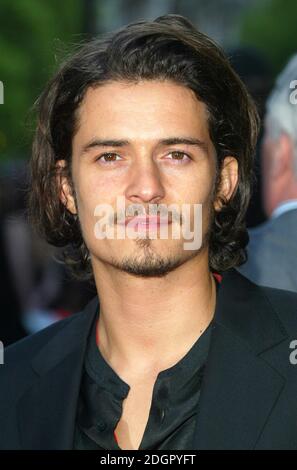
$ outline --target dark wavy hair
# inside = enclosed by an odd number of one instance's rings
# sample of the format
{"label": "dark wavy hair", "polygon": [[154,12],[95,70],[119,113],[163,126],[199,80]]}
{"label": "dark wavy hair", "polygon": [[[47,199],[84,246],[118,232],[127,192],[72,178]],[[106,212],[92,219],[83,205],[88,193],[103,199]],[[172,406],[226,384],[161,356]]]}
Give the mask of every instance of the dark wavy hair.
{"label": "dark wavy hair", "polygon": [[55,75],[49,82],[36,103],[38,117],[31,161],[31,184],[29,194],[29,216],[41,235],[51,244],[64,248],[65,261],[72,266],[74,272],[82,277],[92,279],[92,272],[88,250],[84,242],[78,217],[71,214],[60,200],[57,182],[57,160],[64,159],[67,163],[64,173],[71,184],[71,169],[72,139],[78,127],[77,112],[88,87],[96,87],[110,81],[124,81],[137,82],[143,80],[167,79],[193,90],[197,98],[205,104],[209,115],[208,122],[210,137],[216,150],[218,175],[224,158],[231,155],[238,159],[239,181],[230,201],[222,201],[221,211],[215,211],[209,237],[209,263],[211,271],[222,272],[245,262],[248,236],[245,224],[245,215],[250,198],[253,179],[253,158],[259,126],[259,119],[255,105],[242,82],[232,68],[227,57],[217,44],[196,29],[190,21],[181,15],[167,14],[150,21],[141,20],[127,25],[113,32],[106,33],[83,44],[64,61]]}

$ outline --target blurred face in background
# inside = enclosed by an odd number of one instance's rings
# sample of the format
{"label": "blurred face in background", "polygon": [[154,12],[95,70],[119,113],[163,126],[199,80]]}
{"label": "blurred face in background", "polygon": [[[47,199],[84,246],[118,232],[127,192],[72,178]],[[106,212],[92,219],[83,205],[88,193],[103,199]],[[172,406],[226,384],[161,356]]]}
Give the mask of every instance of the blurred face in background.
{"label": "blurred face in background", "polygon": [[284,131],[280,131],[275,135],[273,131],[274,128],[272,120],[268,117],[265,118],[265,131],[261,148],[262,180],[262,190],[263,206],[266,214],[269,218],[272,213],[280,203],[286,200],[297,197],[297,184],[294,165],[295,157],[295,153],[294,144],[290,136]]}

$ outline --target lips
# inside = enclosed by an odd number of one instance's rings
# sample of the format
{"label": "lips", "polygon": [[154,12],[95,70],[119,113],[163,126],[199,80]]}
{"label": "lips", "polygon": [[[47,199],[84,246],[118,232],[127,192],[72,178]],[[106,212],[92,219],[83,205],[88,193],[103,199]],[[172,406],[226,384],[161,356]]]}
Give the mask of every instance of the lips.
{"label": "lips", "polygon": [[162,218],[159,216],[136,216],[134,217],[127,217],[125,220],[124,224],[120,222],[120,225],[124,225],[133,228],[138,227],[143,228],[156,227],[164,225],[170,224],[171,222],[169,218]]}

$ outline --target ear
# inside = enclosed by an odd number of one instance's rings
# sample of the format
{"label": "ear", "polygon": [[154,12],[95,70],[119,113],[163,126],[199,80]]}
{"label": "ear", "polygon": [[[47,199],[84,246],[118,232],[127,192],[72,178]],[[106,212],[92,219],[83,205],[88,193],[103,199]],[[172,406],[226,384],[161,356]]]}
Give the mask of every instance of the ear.
{"label": "ear", "polygon": [[59,193],[60,199],[63,205],[73,214],[77,214],[77,210],[70,183],[67,177],[63,174],[67,164],[66,160],[58,160],[56,164],[57,171],[56,175],[57,179],[57,186]]}
{"label": "ear", "polygon": [[288,134],[284,132],[282,132],[279,137],[275,143],[275,151],[271,153],[270,159],[271,161],[271,175],[274,179],[284,174],[289,171],[290,173],[293,169],[294,164],[293,159],[294,151],[293,144],[292,140]]}
{"label": "ear", "polygon": [[216,199],[214,205],[215,210],[220,210],[222,206],[222,201],[228,201],[231,197],[235,190],[238,182],[238,162],[236,158],[231,156],[228,156],[224,158],[221,170],[220,179],[220,184]]}

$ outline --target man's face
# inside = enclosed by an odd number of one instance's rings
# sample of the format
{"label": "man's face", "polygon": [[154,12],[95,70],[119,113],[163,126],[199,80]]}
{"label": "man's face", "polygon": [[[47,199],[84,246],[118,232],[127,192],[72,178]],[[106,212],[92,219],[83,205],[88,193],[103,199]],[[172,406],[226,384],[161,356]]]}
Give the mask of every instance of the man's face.
{"label": "man's face", "polygon": [[[67,184],[64,188],[68,209],[73,213],[77,212],[85,242],[90,252],[92,264],[97,263],[107,264],[124,271],[143,276],[161,276],[195,256],[207,256],[207,243],[196,249],[184,250],[184,237],[172,238],[173,224],[181,224],[176,220],[168,225],[168,237],[163,239],[158,236],[119,239],[116,235],[120,225],[115,224],[115,238],[96,239],[94,229],[97,219],[94,215],[95,208],[102,204],[107,204],[114,208],[115,220],[121,215],[117,213],[117,202],[119,197],[124,198],[126,208],[139,203],[144,209],[144,213],[149,214],[150,204],[176,205],[181,209],[183,203],[191,206],[191,228],[193,228],[194,204],[202,204],[202,240],[206,239],[211,219],[211,213],[214,203],[214,189],[216,174],[216,161],[215,150],[209,136],[206,106],[197,100],[193,92],[187,88],[169,81],[143,81],[136,84],[121,82],[112,82],[96,88],[89,88],[78,111],[78,130],[73,139],[72,156],[72,177],[75,194],[75,199],[71,196]],[[198,145],[160,143],[168,138],[185,138],[199,141]],[[94,145],[94,140],[126,141],[120,145]],[[140,231],[147,235],[146,227]]]}

